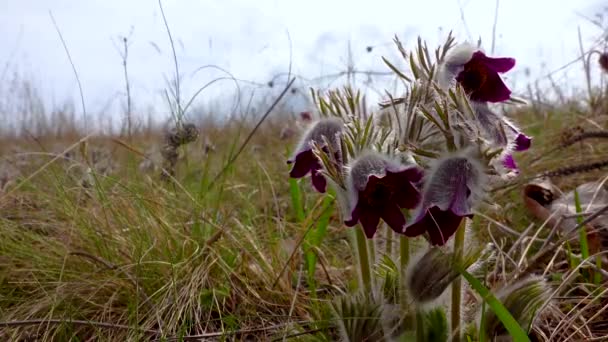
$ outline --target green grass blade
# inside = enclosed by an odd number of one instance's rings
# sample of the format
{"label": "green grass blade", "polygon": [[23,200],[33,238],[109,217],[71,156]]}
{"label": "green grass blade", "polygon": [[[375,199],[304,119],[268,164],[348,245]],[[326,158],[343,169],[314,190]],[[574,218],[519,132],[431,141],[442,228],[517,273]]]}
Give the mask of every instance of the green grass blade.
{"label": "green grass blade", "polygon": [[515,342],[526,341],[530,341],[528,335],[510,313],[496,297],[476,278],[465,270],[462,270],[461,273],[463,276],[476,292],[481,295],[482,298],[490,307],[503,324]]}
{"label": "green grass blade", "polygon": [[321,216],[320,216],[315,229],[310,231],[306,238],[304,245],[306,250],[305,255],[306,265],[310,283],[314,282],[317,259],[317,255],[315,249],[319,247],[327,233],[327,230],[332,213],[333,212],[332,207],[335,199],[331,196],[326,196],[321,206]]}
{"label": "green grass blade", "polygon": [[292,205],[297,222],[304,222],[305,217],[303,202],[301,190],[297,179],[289,178],[290,193],[291,197]]}

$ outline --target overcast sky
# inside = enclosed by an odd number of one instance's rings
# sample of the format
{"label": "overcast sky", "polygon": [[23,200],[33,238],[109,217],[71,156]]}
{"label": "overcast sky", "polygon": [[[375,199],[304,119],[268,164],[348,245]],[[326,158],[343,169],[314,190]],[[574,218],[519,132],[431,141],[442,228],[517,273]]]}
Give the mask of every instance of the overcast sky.
{"label": "overcast sky", "polygon": [[[433,0],[361,1],[313,0],[301,1],[255,0],[164,0],[163,5],[175,40],[180,67],[186,78],[183,86],[187,94],[222,73],[206,69],[191,77],[192,72],[201,66],[213,64],[228,70],[237,78],[265,84],[274,72],[287,72],[290,60],[290,45],[287,33],[291,39],[293,71],[307,78],[313,78],[346,70],[347,43],[350,39],[355,65],[358,69],[386,71],[380,56],[396,57],[392,37],[396,34],[410,47],[419,34],[433,47],[452,29],[459,40],[481,38],[485,48],[489,53],[496,2],[485,0]],[[64,37],[82,82],[86,102],[90,111],[102,111],[106,106],[121,103],[124,84],[118,47],[120,36],[129,36],[129,71],[136,103],[139,109],[161,102],[159,92],[164,86],[163,75],[171,75],[173,66],[166,33],[157,0],[0,0],[5,2],[0,13],[0,72],[8,62],[8,73],[0,73],[4,84],[11,79],[11,71],[17,71],[36,86],[50,105],[63,103],[66,99],[77,98],[77,89],[73,73],[49,14],[50,10]],[[543,0],[504,0],[500,2],[497,26],[496,55],[508,55],[517,58],[516,68],[507,76],[507,82],[518,91],[524,84],[524,69],[529,68],[534,77],[555,69],[576,58],[578,52],[577,27],[581,27],[584,43],[590,45],[602,32],[580,16],[593,17],[603,6],[601,1]],[[210,101],[220,94],[231,94],[235,88],[229,81],[217,83],[204,93],[203,101]],[[568,70],[568,77],[578,83],[581,67],[577,64]],[[366,46],[375,46],[371,53],[366,52]],[[299,84],[316,86],[324,84]]]}

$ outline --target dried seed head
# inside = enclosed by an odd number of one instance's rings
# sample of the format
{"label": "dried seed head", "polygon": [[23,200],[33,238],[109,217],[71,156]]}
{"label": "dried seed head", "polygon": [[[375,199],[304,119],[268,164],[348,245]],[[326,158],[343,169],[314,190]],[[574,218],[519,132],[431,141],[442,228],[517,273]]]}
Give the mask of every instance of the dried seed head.
{"label": "dried seed head", "polygon": [[195,125],[191,123],[187,123],[180,127],[176,127],[167,132],[165,139],[167,144],[174,147],[178,147],[195,141],[197,140],[199,135],[199,131]]}

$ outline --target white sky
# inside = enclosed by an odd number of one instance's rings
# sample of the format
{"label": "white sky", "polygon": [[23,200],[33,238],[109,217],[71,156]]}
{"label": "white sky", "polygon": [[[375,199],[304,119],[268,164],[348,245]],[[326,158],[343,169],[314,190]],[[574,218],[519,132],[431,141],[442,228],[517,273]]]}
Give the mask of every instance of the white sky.
{"label": "white sky", "polygon": [[[199,66],[214,64],[228,70],[238,78],[266,83],[274,72],[287,72],[289,63],[289,48],[288,31],[292,42],[294,71],[308,79],[345,70],[347,42],[351,41],[357,69],[386,71],[381,55],[397,59],[392,39],[396,33],[409,47],[420,34],[433,48],[438,41],[440,26],[445,32],[452,29],[459,40],[481,38],[488,53],[490,49],[495,2],[487,0],[431,0],[365,1],[311,0],[301,1],[255,0],[165,0],[163,4],[177,47],[181,71],[187,76],[183,86],[186,94],[222,74],[206,69],[193,78],[188,76]],[[89,111],[102,111],[107,104],[120,104],[124,84],[120,57],[116,47],[119,35],[130,35],[129,69],[136,105],[145,111],[146,105],[163,105],[159,92],[164,86],[163,75],[171,75],[173,66],[167,38],[157,0],[2,0],[0,15],[0,81],[6,84],[11,78],[10,72],[15,70],[38,87],[51,106],[73,98],[78,105],[76,83],[67,58],[49,15],[51,10],[68,46],[82,82]],[[524,69],[529,66],[533,77],[553,70],[576,58],[578,53],[577,26],[581,26],[585,45],[602,35],[600,30],[587,22],[578,13],[591,17],[602,8],[602,2],[591,0],[504,0],[500,2],[497,32],[496,55],[507,55],[517,58],[516,68],[506,78],[509,85],[518,90],[524,86]],[[220,94],[232,94],[234,87],[229,81],[217,83],[203,94],[203,102]],[[581,67],[577,64],[568,70],[568,77],[576,82],[580,79]],[[371,54],[365,52],[368,45],[376,46]],[[9,74],[1,73],[6,62],[9,66]],[[459,6],[463,7],[466,28],[461,17]],[[160,54],[153,45],[160,47]]]}

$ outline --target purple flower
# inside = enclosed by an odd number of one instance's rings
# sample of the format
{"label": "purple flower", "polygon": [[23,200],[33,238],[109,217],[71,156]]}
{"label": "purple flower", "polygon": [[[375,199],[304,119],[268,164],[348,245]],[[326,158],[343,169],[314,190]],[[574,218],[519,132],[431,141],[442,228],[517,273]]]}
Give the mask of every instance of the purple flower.
{"label": "purple flower", "polygon": [[471,100],[483,102],[501,102],[510,99],[511,92],[504,83],[498,73],[504,73],[512,69],[515,65],[515,59],[511,58],[495,58],[486,56],[483,52],[468,44],[462,44],[454,48],[446,57],[441,69],[440,82],[451,84],[454,78],[461,85],[469,96]]}
{"label": "purple flower", "polygon": [[416,185],[422,178],[424,170],[414,165],[404,165],[375,153],[367,153],[360,157],[351,164],[347,182],[349,189],[350,218],[345,219],[346,226],[353,227],[360,221],[367,238],[373,238],[381,218],[396,232],[402,233],[406,221],[401,208],[414,209],[420,201],[420,195]]}
{"label": "purple flower", "polygon": [[305,176],[309,173],[311,174],[312,183],[314,188],[321,193],[326,192],[327,181],[321,172],[322,166],[320,161],[314,153],[312,149],[312,142],[317,143],[326,152],[330,151],[326,145],[326,141],[330,144],[332,149],[336,154],[336,158],[339,159],[339,151],[340,147],[339,138],[343,128],[343,124],[341,120],[336,118],[326,118],[318,121],[310,127],[301,140],[293,156],[286,163],[294,165],[289,173],[291,178],[301,178]]}
{"label": "purple flower", "polygon": [[472,101],[470,103],[475,114],[475,118],[484,137],[497,147],[507,147],[509,151],[516,151],[520,152],[529,149],[533,139],[524,134],[512,123],[508,119],[501,115],[497,114],[491,110],[487,103]]}
{"label": "purple flower", "polygon": [[515,146],[514,150],[517,151],[525,151],[529,149],[531,145],[531,138],[522,133],[518,133],[516,138],[515,139]]}
{"label": "purple flower", "polygon": [[512,155],[513,154],[509,154],[505,155],[502,161],[504,167],[508,169],[517,170],[518,170],[518,167]]}
{"label": "purple flower", "polygon": [[608,73],[608,53],[606,52],[602,53],[601,53],[598,59],[598,62],[600,66],[603,71]]}
{"label": "purple flower", "polygon": [[444,245],[457,230],[463,218],[473,216],[472,207],[476,200],[482,185],[484,176],[482,168],[477,162],[465,156],[457,156],[440,160],[433,169],[429,178],[425,180],[425,186],[421,203],[414,214],[412,220],[404,228],[403,233],[407,236],[414,237],[429,232],[431,245]]}
{"label": "purple flower", "polygon": [[311,112],[307,111],[302,111],[304,112],[300,112],[300,119],[305,122],[309,122],[312,121],[312,116]]}

